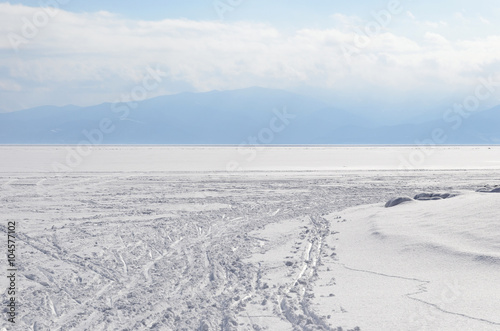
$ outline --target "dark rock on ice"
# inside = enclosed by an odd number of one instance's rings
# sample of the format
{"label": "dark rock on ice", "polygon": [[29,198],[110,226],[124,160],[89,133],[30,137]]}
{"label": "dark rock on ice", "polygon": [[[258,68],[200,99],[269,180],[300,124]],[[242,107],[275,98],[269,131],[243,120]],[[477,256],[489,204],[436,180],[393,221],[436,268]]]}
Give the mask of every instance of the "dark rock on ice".
{"label": "dark rock on ice", "polygon": [[424,201],[429,200],[439,200],[443,199],[452,198],[458,195],[459,194],[449,193],[420,193],[422,194],[418,194],[413,198],[416,200]]}
{"label": "dark rock on ice", "polygon": [[409,197],[396,197],[398,198],[394,198],[388,201],[385,205],[386,208],[392,207],[400,204],[405,202],[412,201],[413,201],[413,199]]}
{"label": "dark rock on ice", "polygon": [[477,190],[477,192],[490,193],[500,193],[500,185],[490,186],[488,185],[484,187]]}

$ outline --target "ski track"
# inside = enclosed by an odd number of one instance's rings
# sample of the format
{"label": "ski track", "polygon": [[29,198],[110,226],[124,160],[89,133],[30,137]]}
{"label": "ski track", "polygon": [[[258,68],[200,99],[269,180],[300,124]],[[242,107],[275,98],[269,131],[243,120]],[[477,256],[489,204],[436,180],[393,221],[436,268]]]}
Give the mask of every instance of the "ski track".
{"label": "ski track", "polygon": [[[404,178],[385,172],[369,172],[330,176],[287,176],[258,174],[242,176],[211,173],[206,176],[177,173],[155,174],[140,173],[130,174],[76,173],[53,176],[45,174],[1,174],[0,212],[9,220],[19,221],[18,236],[21,286],[19,300],[23,305],[18,327],[24,330],[271,330],[265,321],[281,321],[294,330],[336,330],[335,322],[315,313],[312,303],[312,289],[323,259],[335,259],[327,255],[326,239],[335,229],[335,225],[322,217],[351,206],[384,201],[396,194],[411,191],[438,190],[447,185],[456,189],[468,189],[491,180],[491,172],[472,172],[464,177],[462,172],[408,172]],[[296,269],[287,268],[282,260],[278,266],[267,269],[244,260],[256,252],[275,249],[279,244],[251,233],[271,224],[303,219],[306,225],[297,238],[291,238],[300,248],[288,254],[299,263]],[[263,274],[281,270],[287,275],[273,288],[262,282]],[[408,293],[408,298],[446,313],[454,314],[413,297],[416,293]],[[425,290],[425,280],[412,279],[421,283],[420,292]],[[249,307],[260,307],[258,311],[249,312]],[[0,232],[6,232],[5,225],[0,225]]]}

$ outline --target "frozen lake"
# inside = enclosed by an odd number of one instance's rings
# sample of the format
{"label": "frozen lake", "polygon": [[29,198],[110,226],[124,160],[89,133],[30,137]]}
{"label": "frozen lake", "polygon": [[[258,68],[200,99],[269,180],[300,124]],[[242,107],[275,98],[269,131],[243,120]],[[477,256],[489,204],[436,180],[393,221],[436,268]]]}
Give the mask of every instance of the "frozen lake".
{"label": "frozen lake", "polygon": [[118,172],[141,171],[149,172],[194,171],[206,172],[211,171],[308,171],[353,170],[440,169],[500,169],[500,146],[447,146],[439,147],[423,146],[419,147],[405,146],[361,146],[357,147],[345,146],[334,147],[318,146],[253,147],[245,146],[226,146],[222,147],[206,146],[176,146],[170,147],[156,146],[5,146],[0,146],[0,172],[70,172],[74,171],[91,172]]}
{"label": "frozen lake", "polygon": [[[19,330],[333,330],[339,328],[369,330],[500,330],[495,303],[500,294],[500,250],[497,212],[500,194],[474,192],[480,187],[500,185],[500,146],[396,147],[326,147],[322,146],[249,148],[219,147],[100,146],[90,151],[64,146],[1,146],[0,151],[0,209],[4,222],[0,227],[5,233],[7,221],[17,221]],[[424,192],[454,192],[458,197],[433,201],[415,201],[384,209],[385,202],[396,196],[412,196]],[[0,287],[6,288],[4,276]]]}

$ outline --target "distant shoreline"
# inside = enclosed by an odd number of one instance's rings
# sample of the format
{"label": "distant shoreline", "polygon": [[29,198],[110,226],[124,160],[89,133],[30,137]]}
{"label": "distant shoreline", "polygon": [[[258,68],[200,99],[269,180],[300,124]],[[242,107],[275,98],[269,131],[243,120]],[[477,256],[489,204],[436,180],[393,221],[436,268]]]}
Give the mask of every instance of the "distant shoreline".
{"label": "distant shoreline", "polygon": [[[437,145],[415,144],[274,144],[270,145],[262,144],[255,145],[243,144],[101,144],[91,145],[94,147],[170,147],[255,147],[255,146],[268,148],[291,147],[331,147],[335,148],[340,147],[347,147],[351,148],[358,147],[414,147],[429,148],[452,147],[500,147],[500,143],[498,144],[445,144]],[[79,144],[0,144],[0,147],[54,147],[79,146]]]}

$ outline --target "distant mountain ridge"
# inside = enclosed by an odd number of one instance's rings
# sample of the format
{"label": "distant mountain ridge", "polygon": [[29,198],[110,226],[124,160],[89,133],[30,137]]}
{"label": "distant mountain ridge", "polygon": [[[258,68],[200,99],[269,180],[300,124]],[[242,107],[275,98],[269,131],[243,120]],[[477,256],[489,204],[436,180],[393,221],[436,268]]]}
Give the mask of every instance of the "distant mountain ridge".
{"label": "distant mountain ridge", "polygon": [[500,144],[500,106],[486,111],[472,113],[467,119],[451,113],[443,119],[417,124],[403,124],[388,126],[375,126],[367,119],[336,108],[316,99],[285,91],[254,87],[240,90],[199,93],[184,93],[153,98],[135,103],[119,104],[106,103],[88,107],[68,106],[62,107],[46,106],[8,113],[0,113],[0,144],[76,144],[88,142],[95,144],[425,144]]}

